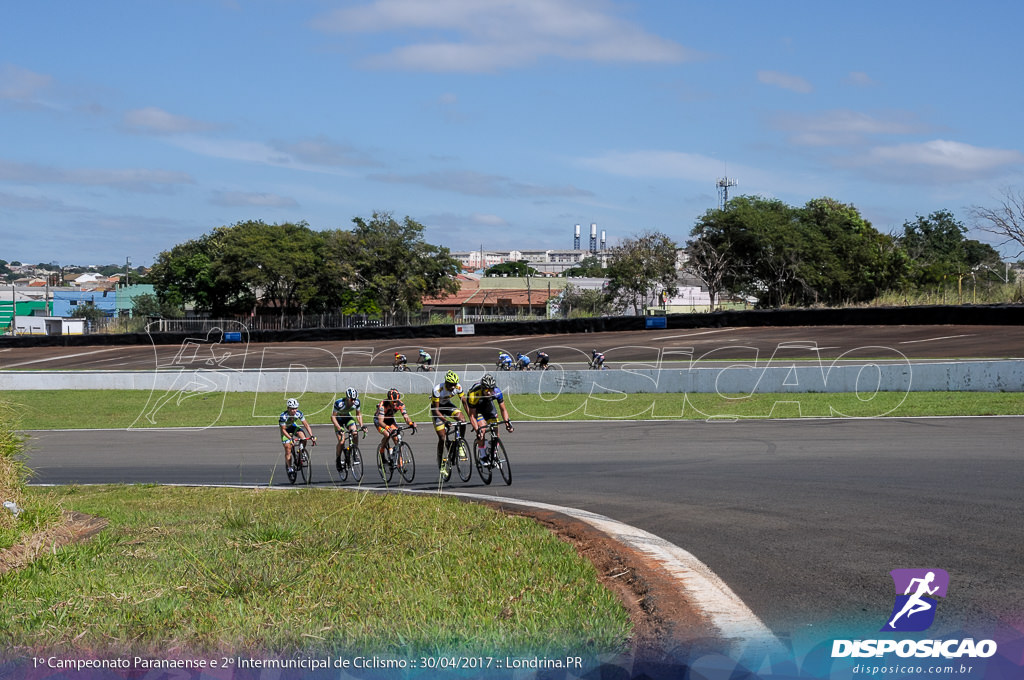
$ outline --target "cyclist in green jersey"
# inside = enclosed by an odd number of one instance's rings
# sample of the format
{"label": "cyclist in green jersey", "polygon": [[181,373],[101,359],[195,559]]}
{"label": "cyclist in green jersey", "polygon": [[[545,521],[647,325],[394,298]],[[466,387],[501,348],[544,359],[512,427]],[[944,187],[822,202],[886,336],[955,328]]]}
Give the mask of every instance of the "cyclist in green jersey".
{"label": "cyclist in green jersey", "polygon": [[344,463],[342,459],[346,435],[351,438],[351,446],[356,446],[358,442],[358,428],[365,429],[361,412],[361,403],[358,392],[355,388],[349,388],[344,397],[335,401],[331,419],[337,437],[336,456],[336,467],[340,472]]}
{"label": "cyclist in green jersey", "polygon": [[294,473],[292,450],[292,438],[308,439],[315,446],[316,438],[313,434],[311,428],[299,408],[299,401],[290,397],[286,402],[286,411],[279,416],[279,427],[281,435],[281,439],[285,452],[286,466],[289,473]]}

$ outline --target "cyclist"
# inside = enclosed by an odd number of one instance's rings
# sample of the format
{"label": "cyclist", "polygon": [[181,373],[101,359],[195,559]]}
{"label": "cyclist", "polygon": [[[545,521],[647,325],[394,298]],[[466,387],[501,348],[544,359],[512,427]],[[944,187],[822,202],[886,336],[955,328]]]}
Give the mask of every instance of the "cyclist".
{"label": "cyclist", "polygon": [[292,450],[292,439],[296,438],[308,440],[315,446],[316,438],[313,434],[310,427],[303,414],[299,409],[298,399],[290,398],[286,400],[286,411],[279,416],[279,426],[281,434],[281,439],[285,452],[286,467],[289,474],[294,474]]}
{"label": "cyclist", "polygon": [[423,349],[419,349],[418,369],[425,370],[429,369],[432,365],[432,356]]}
{"label": "cyclist", "polygon": [[591,367],[595,369],[602,370],[604,367],[604,363],[605,359],[604,354],[599,352],[595,348],[592,351]]}
{"label": "cyclist", "polygon": [[391,445],[391,436],[396,430],[396,414],[400,413],[407,424],[416,432],[416,424],[410,419],[400,393],[396,388],[390,388],[386,394],[386,398],[378,403],[374,417],[374,424],[379,433],[383,435],[379,448],[380,453],[386,451],[389,461],[393,455],[393,449]]}
{"label": "cyclist", "polygon": [[545,352],[538,350],[536,360],[538,370],[547,370],[548,365],[549,361],[549,355]]}
{"label": "cyclist", "polygon": [[518,352],[517,357],[516,366],[517,370],[530,370],[530,365],[531,359],[527,354],[519,353]]}
{"label": "cyclist", "polygon": [[494,406],[496,402],[505,423],[506,430],[511,433],[513,428],[503,397],[503,393],[497,386],[495,377],[491,373],[486,373],[479,382],[473,385],[467,393],[468,409],[471,421],[476,424],[476,447],[478,456],[481,461],[486,461],[488,453],[485,447],[484,437],[487,424],[497,422],[497,410]]}
{"label": "cyclist", "polygon": [[407,370],[407,357],[403,354],[399,352],[395,352],[394,359],[393,368],[400,370]]}
{"label": "cyclist", "polygon": [[507,352],[501,351],[499,353],[497,365],[501,370],[511,370],[513,366],[513,360],[511,356]]}
{"label": "cyclist", "polygon": [[362,428],[365,435],[365,428],[361,411],[361,403],[357,389],[349,387],[344,397],[335,401],[331,419],[338,440],[336,448],[336,467],[340,473],[345,464],[342,457],[346,434],[351,438],[351,447],[358,444],[358,428]]}
{"label": "cyclist", "polygon": [[[445,426],[449,418],[453,419],[459,423],[459,437],[465,437],[465,419],[462,412],[457,404],[453,403],[452,399],[457,396],[462,405],[468,412],[468,405],[457,374],[450,369],[445,375],[443,382],[436,385],[433,389],[431,395],[431,413],[435,430],[438,436],[437,453],[439,470],[443,467],[446,430]],[[476,429],[476,423],[471,421],[472,427]]]}

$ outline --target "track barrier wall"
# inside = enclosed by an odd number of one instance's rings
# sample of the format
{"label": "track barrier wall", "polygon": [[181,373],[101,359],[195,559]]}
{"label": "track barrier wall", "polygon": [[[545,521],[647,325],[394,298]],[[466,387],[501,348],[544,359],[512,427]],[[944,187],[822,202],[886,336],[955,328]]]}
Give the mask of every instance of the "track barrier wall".
{"label": "track barrier wall", "polygon": [[[1024,392],[1024,360],[916,363],[907,361],[877,362],[862,360],[855,363],[739,363],[710,367],[669,367],[655,368],[639,365],[601,371],[585,370],[558,370],[495,373],[501,388],[511,394],[719,393],[726,394],[783,393],[856,393],[869,396],[878,392],[943,391]],[[393,386],[404,393],[428,393],[443,377],[443,373],[387,372],[340,372],[294,366],[279,370],[189,369],[152,371],[0,371],[0,390],[100,389],[180,391],[187,393],[220,392],[243,392],[297,394],[308,392],[340,394],[353,385],[363,393],[380,394]],[[491,368],[472,364],[457,368],[465,388]]]}
{"label": "track barrier wall", "polygon": [[[981,306],[960,305],[952,306],[724,311],[716,312],[666,315],[667,330],[696,328],[891,325],[1024,325],[1024,305],[993,305]],[[245,329],[248,342],[303,342],[417,338],[438,338],[455,337],[455,319],[451,324],[419,326],[400,326],[333,329],[328,328],[276,331],[248,330],[241,322],[234,322],[221,332]],[[650,317],[627,316],[578,319],[557,319],[529,322],[474,323],[476,336],[490,336],[606,332],[644,330]],[[105,334],[45,336],[0,336],[0,347],[57,346],[176,345],[195,333],[127,333],[123,334]]]}

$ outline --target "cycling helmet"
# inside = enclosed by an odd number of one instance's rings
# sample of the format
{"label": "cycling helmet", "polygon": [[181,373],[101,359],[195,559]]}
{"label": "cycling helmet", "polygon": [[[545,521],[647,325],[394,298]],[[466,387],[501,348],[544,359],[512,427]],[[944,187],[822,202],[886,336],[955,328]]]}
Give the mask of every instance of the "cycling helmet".
{"label": "cycling helmet", "polygon": [[482,388],[487,389],[492,389],[496,388],[496,379],[491,373],[487,373],[482,376],[480,383]]}
{"label": "cycling helmet", "polygon": [[354,400],[358,398],[358,391],[354,388],[348,388],[346,392],[346,396],[350,399]]}
{"label": "cycling helmet", "polygon": [[457,374],[453,371],[449,369],[445,375],[444,379],[446,384],[458,384],[459,378]]}
{"label": "cycling helmet", "polygon": [[387,401],[394,402],[400,401],[401,395],[399,391],[394,388],[390,388],[387,393]]}
{"label": "cycling helmet", "polygon": [[299,404],[298,400],[293,398],[289,398],[286,402],[286,408],[292,408],[299,409]]}
{"label": "cycling helmet", "polygon": [[397,352],[395,354],[396,359],[402,356],[401,353]]}

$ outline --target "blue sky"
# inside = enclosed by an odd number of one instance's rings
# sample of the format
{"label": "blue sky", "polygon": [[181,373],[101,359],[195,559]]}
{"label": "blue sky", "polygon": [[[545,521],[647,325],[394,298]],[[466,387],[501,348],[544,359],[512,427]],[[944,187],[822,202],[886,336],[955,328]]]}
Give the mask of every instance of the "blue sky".
{"label": "blue sky", "polygon": [[1001,190],[1024,188],[1024,107],[1019,40],[1024,4],[1010,1],[719,2],[570,0],[280,0],[50,1],[5,3],[0,12],[0,258],[27,262],[151,264],[159,252],[216,227],[250,219],[308,222],[314,229],[351,228],[351,219],[379,210],[425,223],[427,240],[453,248],[571,248],[574,224],[606,230],[609,244],[651,228],[684,242],[697,217],[717,205],[716,180],[726,174],[739,182],[732,193],[770,196],[796,206],[823,195],[854,204],[881,232],[899,231],[904,221],[947,208],[969,225],[968,207],[997,204]]}

